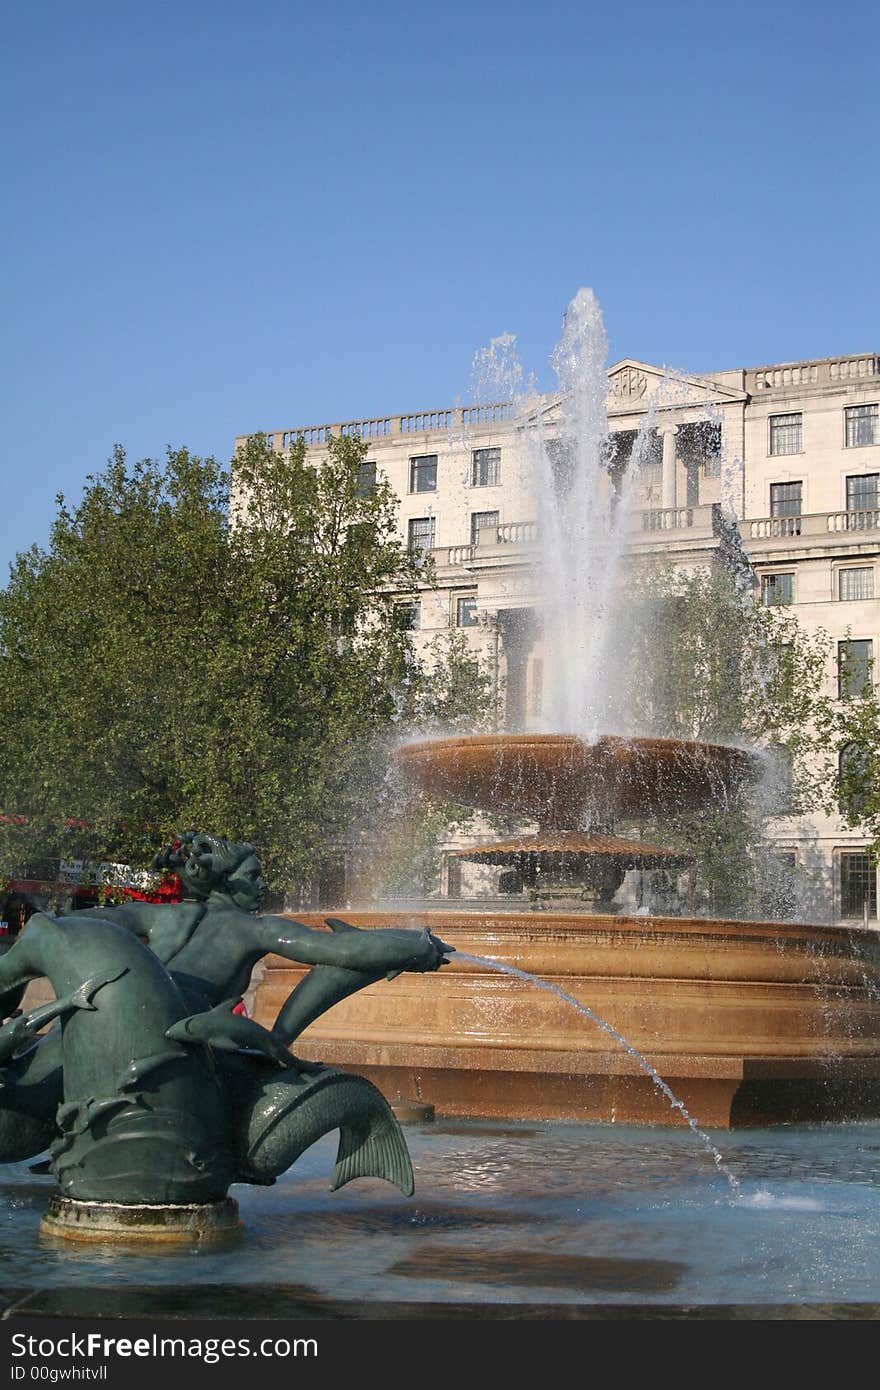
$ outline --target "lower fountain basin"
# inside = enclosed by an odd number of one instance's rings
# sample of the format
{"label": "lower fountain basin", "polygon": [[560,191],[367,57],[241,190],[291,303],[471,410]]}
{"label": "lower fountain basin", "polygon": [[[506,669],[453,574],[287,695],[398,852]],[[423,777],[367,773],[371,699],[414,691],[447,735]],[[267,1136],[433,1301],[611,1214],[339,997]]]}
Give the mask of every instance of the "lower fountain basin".
{"label": "lower fountain basin", "polygon": [[[357,926],[426,927],[463,952],[512,965],[559,987],[602,1017],[648,1059],[698,1123],[725,1128],[743,1124],[880,1115],[880,937],[868,932],[797,924],[549,913],[491,913],[439,911],[417,913],[342,912]],[[398,976],[392,990],[383,981],[340,1003],[313,1024],[294,1045],[297,1055],[359,1072],[375,1082],[391,1101],[431,1103],[439,1115],[677,1124],[684,1121],[639,1063],[601,1029],[553,992],[455,956],[438,974]],[[304,970],[273,955],[255,994],[256,1017],[267,1026]],[[319,926],[323,916],[305,914],[298,919]]]}
{"label": "lower fountain basin", "polygon": [[[60,1242],[35,1232],[53,1182],[12,1164],[0,1172],[0,1258],[8,1275],[0,1289],[0,1313],[8,1333],[35,1331],[34,1318],[49,1333],[48,1318],[83,1319],[85,1328],[142,1336],[145,1319],[169,1336],[183,1335],[181,1318],[215,1318],[214,1336],[259,1335],[246,1321],[271,1318],[279,1336],[308,1335],[336,1343],[342,1334],[326,1320],[345,1319],[345,1336],[357,1349],[364,1345],[352,1320],[398,1320],[394,1333],[384,1327],[376,1356],[401,1343],[401,1319],[445,1318],[456,1321],[580,1319],[874,1319],[880,1318],[880,1123],[787,1126],[717,1136],[725,1160],[740,1181],[735,1194],[690,1130],[558,1123],[442,1120],[406,1130],[416,1178],[416,1195],[408,1200],[386,1184],[361,1180],[331,1194],[327,1189],[337,1138],[326,1135],[271,1187],[235,1187],[244,1229],[231,1247],[204,1244],[187,1251]],[[425,1328],[420,1326],[411,1357],[425,1356]],[[510,1334],[494,1327],[496,1359]],[[106,1323],[119,1317],[139,1323],[136,1330]]]}

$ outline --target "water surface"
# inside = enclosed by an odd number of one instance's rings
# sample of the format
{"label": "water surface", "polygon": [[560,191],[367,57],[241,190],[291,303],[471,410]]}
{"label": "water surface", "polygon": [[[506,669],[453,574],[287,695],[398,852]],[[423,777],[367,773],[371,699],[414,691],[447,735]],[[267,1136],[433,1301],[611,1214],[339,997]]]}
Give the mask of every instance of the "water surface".
{"label": "water surface", "polygon": [[735,1192],[688,1130],[576,1124],[443,1121],[406,1130],[416,1177],[416,1195],[408,1200],[387,1184],[363,1179],[333,1194],[327,1189],[335,1155],[335,1135],[321,1140],[272,1188],[235,1187],[246,1231],[227,1246],[148,1252],[55,1242],[36,1233],[52,1184],[18,1164],[0,1168],[0,1249],[5,1303],[12,1311],[39,1291],[56,1291],[102,1311],[102,1299],[129,1293],[141,1301],[172,1289],[228,1291],[232,1307],[250,1307],[260,1290],[308,1299],[382,1303],[587,1306],[880,1305],[880,1122],[776,1128],[712,1134],[740,1188]]}

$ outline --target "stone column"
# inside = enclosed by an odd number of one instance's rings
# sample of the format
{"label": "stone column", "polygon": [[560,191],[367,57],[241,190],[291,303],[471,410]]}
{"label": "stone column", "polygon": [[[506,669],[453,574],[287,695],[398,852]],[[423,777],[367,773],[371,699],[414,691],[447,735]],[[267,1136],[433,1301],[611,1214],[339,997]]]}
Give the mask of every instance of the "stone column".
{"label": "stone column", "polygon": [[675,439],[678,427],[672,426],[666,426],[660,431],[662,436],[662,505],[664,509],[676,508],[676,456]]}

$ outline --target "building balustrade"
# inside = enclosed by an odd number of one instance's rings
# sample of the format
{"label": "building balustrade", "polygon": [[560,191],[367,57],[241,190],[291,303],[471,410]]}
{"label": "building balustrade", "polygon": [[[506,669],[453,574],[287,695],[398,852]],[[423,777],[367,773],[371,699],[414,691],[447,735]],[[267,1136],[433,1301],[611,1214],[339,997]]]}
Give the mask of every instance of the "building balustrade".
{"label": "building balustrade", "polygon": [[462,408],[460,412],[463,425],[482,425],[503,422],[512,420],[515,415],[515,405],[511,402],[502,402],[493,404],[477,405]]}
{"label": "building balustrade", "polygon": [[860,509],[827,514],[827,526],[829,531],[847,531],[873,529],[880,527],[880,509]]}
{"label": "building balustrade", "polygon": [[[434,552],[438,562],[453,566],[471,564],[483,554],[501,547],[532,548],[539,539],[538,524],[534,521],[523,521],[484,527],[478,531],[476,543],[440,547]],[[633,511],[628,518],[628,528],[631,532],[676,531],[702,531],[709,535],[716,532],[717,503],[698,506],[640,511]]]}
{"label": "building balustrade", "polygon": [[641,529],[647,531],[661,531],[688,529],[694,525],[694,507],[670,507],[650,509],[635,514],[640,520]]}
{"label": "building balustrade", "polygon": [[515,407],[512,402],[496,402],[485,404],[443,409],[305,426],[270,433],[266,436],[273,447],[283,449],[291,447],[300,439],[308,446],[326,445],[331,437],[347,437],[365,439],[386,439],[394,436],[441,432],[454,433],[474,428],[508,423],[514,419]]}
{"label": "building balustrade", "polygon": [[466,564],[473,560],[476,550],[476,546],[469,544],[462,544],[453,546],[446,548],[446,563],[451,566]]}
{"label": "building balustrade", "polygon": [[775,365],[746,370],[746,389],[751,392],[793,389],[852,382],[880,376],[880,357],[876,354],[859,354],[840,358],[834,358]]}
{"label": "building balustrade", "polygon": [[816,537],[830,533],[845,533],[880,529],[880,509],[858,509],[803,515],[781,516],[752,519],[747,523],[749,537],[756,540],[785,538]]}
{"label": "building balustrade", "polygon": [[[739,523],[741,532],[753,540],[769,540],[819,536],[838,533],[880,530],[880,508],[799,515],[756,518]],[[629,532],[698,532],[717,533],[718,504],[705,504],[691,507],[655,508],[633,511],[628,518]],[[538,540],[538,525],[533,520],[485,527],[480,530],[475,544],[464,544],[443,548],[448,564],[467,564],[486,551],[501,546],[530,547]]]}
{"label": "building balustrade", "polygon": [[449,410],[427,412],[419,412],[399,418],[399,433],[422,433],[440,430],[448,431],[453,428],[453,422],[456,412]]}
{"label": "building balustrade", "polygon": [[[752,541],[815,538],[869,531],[880,531],[880,509],[860,509],[813,514],[756,518],[739,523],[740,532]],[[656,508],[633,511],[628,518],[629,533],[659,533],[690,532],[694,537],[719,534],[719,504],[706,504],[692,507]],[[533,520],[486,527],[479,530],[476,543],[444,547],[435,552],[438,562],[453,566],[471,564],[485,554],[500,547],[531,548],[538,541],[538,525]]]}
{"label": "building balustrade", "polygon": [[496,528],[491,527],[481,529],[479,540],[484,544],[526,545],[534,543],[537,539],[537,524],[532,521],[523,522],[501,524]]}
{"label": "building balustrade", "polygon": [[801,516],[780,516],[753,520],[749,522],[749,535],[751,539],[766,539],[801,535],[804,521]]}

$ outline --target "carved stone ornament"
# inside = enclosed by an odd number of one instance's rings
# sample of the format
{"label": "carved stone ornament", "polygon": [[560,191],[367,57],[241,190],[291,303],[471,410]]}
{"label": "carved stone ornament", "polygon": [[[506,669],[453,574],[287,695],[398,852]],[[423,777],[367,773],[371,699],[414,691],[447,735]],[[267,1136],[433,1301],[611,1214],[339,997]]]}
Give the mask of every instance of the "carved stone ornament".
{"label": "carved stone ornament", "polygon": [[628,401],[636,400],[644,396],[648,386],[648,378],[646,374],[631,367],[625,367],[618,372],[612,381],[612,390],[614,395],[620,399]]}

